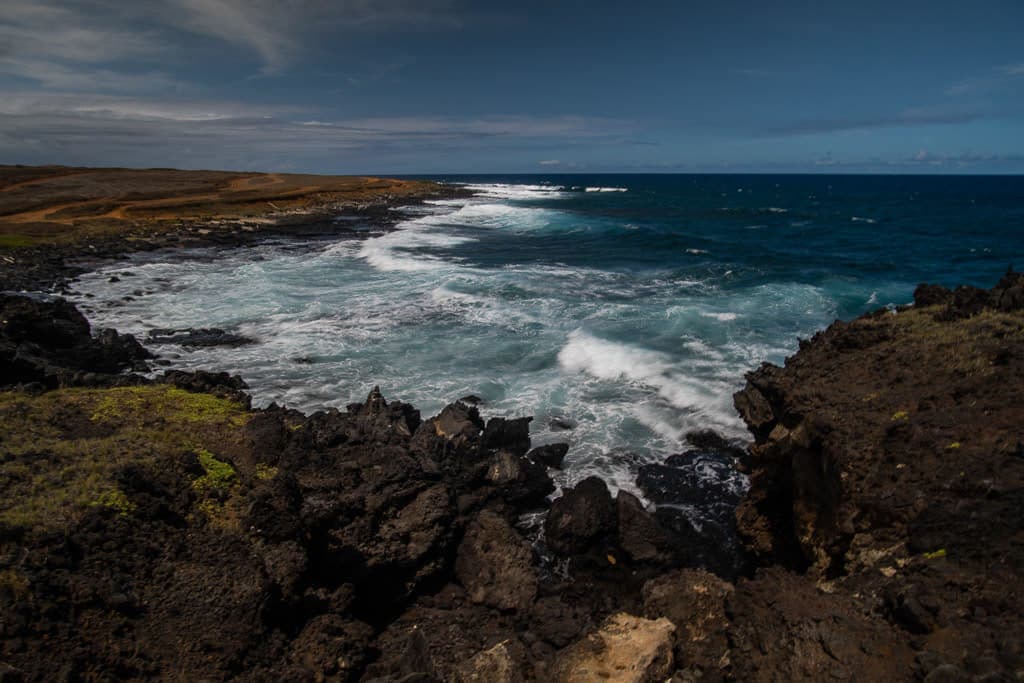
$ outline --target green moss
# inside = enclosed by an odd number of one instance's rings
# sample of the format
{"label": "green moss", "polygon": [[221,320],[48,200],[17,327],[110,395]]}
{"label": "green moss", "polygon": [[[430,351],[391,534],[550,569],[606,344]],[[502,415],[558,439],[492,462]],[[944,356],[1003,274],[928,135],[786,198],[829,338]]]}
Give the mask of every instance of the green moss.
{"label": "green moss", "polygon": [[206,473],[192,482],[193,488],[198,491],[221,490],[229,488],[237,479],[237,473],[231,464],[217,459],[212,453],[204,449],[198,449],[197,453],[200,464]]}
{"label": "green moss", "polygon": [[900,410],[892,414],[891,421],[901,421],[909,419],[908,413],[904,410]]}
{"label": "green moss", "polygon": [[960,442],[956,441],[950,443],[947,447],[947,449],[953,450],[960,449],[962,445]]}
{"label": "green moss", "polygon": [[[218,452],[221,458],[245,450],[237,428],[249,420],[248,410],[235,402],[209,395],[195,394],[165,385],[100,389],[61,389],[34,396],[19,392],[0,392],[0,423],[3,433],[0,467],[0,523],[39,532],[66,528],[92,506],[101,505],[129,514],[132,503],[118,491],[114,474],[126,465],[148,469],[160,469],[182,458],[183,453]],[[237,477],[229,464],[213,457],[220,467],[211,462],[200,487],[234,482]]]}
{"label": "green moss", "polygon": [[947,556],[947,552],[945,548],[941,548],[932,552],[927,552],[923,554],[923,557],[928,560],[944,558]]}
{"label": "green moss", "polygon": [[277,475],[279,471],[277,467],[261,463],[256,465],[255,470],[257,479],[262,480],[268,480],[273,478]]}
{"label": "green moss", "polygon": [[129,500],[125,494],[118,489],[114,489],[102,492],[90,505],[106,507],[116,510],[120,515],[125,516],[135,511],[137,506]]}
{"label": "green moss", "polygon": [[137,387],[120,387],[107,390],[90,419],[99,422],[115,422],[121,420],[126,413],[134,413],[144,409],[164,420],[190,422],[208,422],[212,421],[229,422],[236,426],[242,426],[250,417],[242,406],[232,401],[207,394],[195,393],[168,386],[141,386]]}

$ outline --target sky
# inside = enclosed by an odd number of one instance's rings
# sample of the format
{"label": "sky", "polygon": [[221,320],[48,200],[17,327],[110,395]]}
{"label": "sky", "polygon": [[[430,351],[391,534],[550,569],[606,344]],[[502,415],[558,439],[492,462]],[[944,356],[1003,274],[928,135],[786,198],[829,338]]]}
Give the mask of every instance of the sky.
{"label": "sky", "polygon": [[443,0],[0,0],[0,163],[236,169],[299,172],[401,174],[612,172],[1024,173],[1024,3],[1019,0],[698,1],[652,2],[498,2]]}

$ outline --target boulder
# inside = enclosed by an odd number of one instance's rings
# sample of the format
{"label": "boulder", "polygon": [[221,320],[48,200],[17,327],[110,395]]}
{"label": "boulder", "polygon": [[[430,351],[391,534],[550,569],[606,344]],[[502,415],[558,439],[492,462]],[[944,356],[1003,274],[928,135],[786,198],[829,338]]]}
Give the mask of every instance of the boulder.
{"label": "boulder", "polygon": [[461,402],[456,402],[445,407],[437,417],[433,419],[433,424],[436,434],[448,440],[458,447],[476,442],[484,425],[476,408]]}
{"label": "boulder", "polygon": [[506,639],[490,648],[480,652],[456,668],[452,679],[454,683],[522,683],[526,680],[523,674],[524,665],[528,658],[526,651],[522,644],[516,639]]}
{"label": "boulder", "polygon": [[500,449],[509,451],[517,455],[524,455],[530,449],[529,425],[533,418],[529,417],[510,419],[496,417],[488,420],[482,439],[482,448],[496,450]]}
{"label": "boulder", "polygon": [[537,596],[538,579],[532,564],[533,554],[529,545],[500,515],[484,510],[468,527],[464,538],[459,547],[455,565],[455,575],[465,588],[471,601],[501,610],[526,610]]}
{"label": "boulder", "polygon": [[500,496],[513,503],[525,506],[542,506],[546,497],[555,490],[554,484],[543,465],[532,461],[524,457],[503,450],[494,455],[489,463],[486,477],[488,481],[498,487]]}
{"label": "boulder", "polygon": [[663,527],[652,515],[648,513],[639,499],[628,492],[620,491],[616,498],[617,526],[617,545],[636,563],[670,564],[673,558],[674,551],[679,545],[677,538]]}
{"label": "boulder", "polygon": [[667,618],[651,620],[619,612],[608,618],[599,630],[585,639],[559,652],[552,667],[552,679],[561,683],[588,683],[599,680],[611,683],[659,683],[668,679],[673,671],[673,639],[675,628]]}
{"label": "boulder", "polygon": [[704,570],[696,569],[683,569],[659,576],[646,582],[642,589],[644,616],[650,618],[667,617],[676,627],[676,666],[682,668],[695,668],[705,672],[717,670],[727,658],[729,648],[728,635],[729,620],[725,611],[726,600],[734,591],[733,585]]}
{"label": "boulder", "polygon": [[534,448],[527,453],[526,457],[532,461],[554,469],[561,469],[565,457],[569,448],[569,443],[555,443]]}
{"label": "boulder", "polygon": [[548,547],[559,554],[570,554],[583,553],[598,537],[610,535],[615,530],[616,518],[615,507],[609,491],[604,481],[596,477],[588,477],[579,483],[575,488],[567,489],[561,497],[554,501],[545,521],[545,537]]}

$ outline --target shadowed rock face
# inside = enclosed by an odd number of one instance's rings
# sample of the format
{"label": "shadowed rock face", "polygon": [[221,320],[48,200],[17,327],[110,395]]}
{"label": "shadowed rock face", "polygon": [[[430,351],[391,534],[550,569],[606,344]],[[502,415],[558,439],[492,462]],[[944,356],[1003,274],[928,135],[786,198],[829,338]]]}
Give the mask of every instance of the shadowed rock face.
{"label": "shadowed rock face", "polygon": [[[1011,272],[991,290],[920,286],[914,307],[868,315],[850,323],[837,322],[811,340],[781,368],[767,365],[749,375],[746,388],[736,395],[736,406],[758,439],[752,447],[752,485],[737,514],[739,530],[749,550],[760,564],[778,563],[824,583],[884,619],[925,657],[917,664],[923,673],[946,663],[962,674],[984,668],[978,661],[993,657],[1010,670],[1021,665],[1020,639],[1006,640],[1003,634],[1020,630],[1024,604],[1004,587],[1019,582],[1024,553],[1013,539],[1024,526],[1021,510],[1024,470],[1018,425],[1024,422],[1024,322],[1021,295],[1024,276]],[[940,634],[954,632],[966,651],[950,646]],[[966,602],[985,606],[980,611],[961,606]],[[768,578],[760,578],[747,586],[768,585]],[[753,605],[753,595],[735,597]]]}
{"label": "shadowed rock face", "polygon": [[132,336],[107,329],[100,330],[94,338],[88,322],[75,307],[62,299],[46,301],[19,296],[0,294],[0,385],[37,384],[52,388],[58,385],[96,383],[104,381],[99,375],[112,375],[128,369],[146,370],[144,361],[153,357]]}

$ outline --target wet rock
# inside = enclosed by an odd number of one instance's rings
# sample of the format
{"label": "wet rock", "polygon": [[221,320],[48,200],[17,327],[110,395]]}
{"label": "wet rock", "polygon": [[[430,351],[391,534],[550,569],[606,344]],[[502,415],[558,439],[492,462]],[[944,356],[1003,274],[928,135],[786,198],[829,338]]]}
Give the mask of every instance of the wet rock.
{"label": "wet rock", "polygon": [[570,418],[556,417],[550,419],[548,423],[549,428],[554,431],[567,431],[575,429],[578,425],[576,421]]}
{"label": "wet rock", "polygon": [[482,439],[482,447],[486,449],[500,449],[509,451],[517,455],[523,455],[530,449],[529,425],[533,418],[528,417],[514,419],[492,418],[488,421]]}
{"label": "wet rock", "polygon": [[547,545],[555,552],[563,554],[574,554],[584,552],[596,539],[613,533],[616,521],[616,512],[610,493],[604,481],[596,477],[587,477],[574,488],[566,490],[562,496],[553,502],[545,522],[545,537]]}
{"label": "wet rock", "polygon": [[257,340],[217,328],[201,328],[167,329],[151,329],[147,334],[146,341],[151,344],[172,344],[187,347],[210,347],[219,346],[236,347],[255,343]]}
{"label": "wet rock", "polygon": [[499,495],[509,501],[524,506],[539,506],[543,504],[546,497],[555,490],[554,484],[543,465],[524,457],[503,450],[494,455],[491,459],[487,470],[486,479],[498,488]]}
{"label": "wet rock", "polygon": [[745,449],[713,430],[709,429],[689,431],[685,436],[686,441],[699,450],[717,452],[735,457],[742,457],[745,453]]}
{"label": "wet rock", "polygon": [[434,419],[433,424],[436,434],[460,446],[476,442],[484,426],[483,422],[476,408],[457,401],[457,403],[447,405],[438,416]]}
{"label": "wet rock", "polygon": [[482,398],[474,394],[469,394],[458,399],[459,401],[468,405],[474,406],[478,406],[484,402]]}
{"label": "wet rock", "polygon": [[552,668],[552,679],[561,683],[580,683],[601,680],[616,683],[659,683],[669,677],[673,669],[673,638],[675,627],[665,618],[650,620],[622,613],[609,617],[599,630],[586,639],[560,652]]}
{"label": "wet rock", "polygon": [[672,563],[679,540],[659,523],[656,518],[647,512],[637,497],[625,491],[619,491],[616,498],[617,526],[617,544],[635,563],[651,563],[657,565],[665,565]]}
{"label": "wet rock", "polygon": [[527,453],[526,457],[532,461],[554,469],[561,469],[565,457],[569,448],[569,444],[565,443],[556,443],[534,448]]}
{"label": "wet rock", "polygon": [[537,594],[538,580],[532,564],[533,554],[529,545],[501,516],[484,510],[469,526],[459,548],[455,566],[455,574],[465,588],[472,602],[489,606],[497,609],[523,611],[529,608]]}

